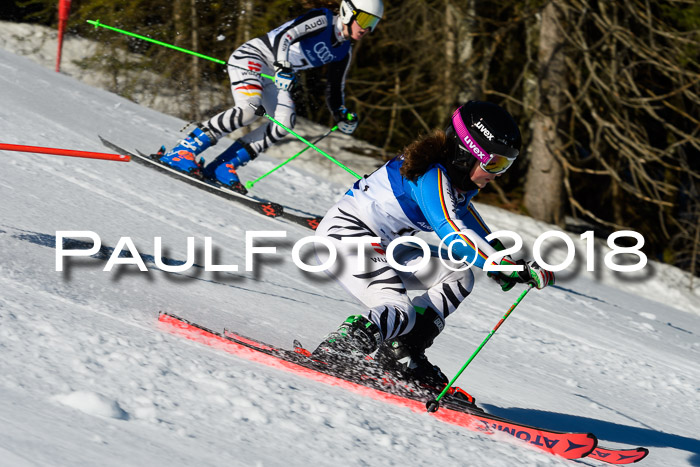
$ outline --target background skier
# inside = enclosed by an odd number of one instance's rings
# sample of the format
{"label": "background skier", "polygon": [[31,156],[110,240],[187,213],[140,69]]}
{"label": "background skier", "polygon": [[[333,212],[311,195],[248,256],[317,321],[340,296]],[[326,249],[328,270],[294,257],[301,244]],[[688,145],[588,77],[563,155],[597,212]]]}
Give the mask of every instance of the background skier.
{"label": "background skier", "polygon": [[[202,173],[205,177],[243,193],[247,192],[236,172],[236,168],[243,166],[285,136],[287,132],[272,122],[265,124],[238,140],[203,169],[196,157],[219,140],[224,135],[251,124],[258,118],[250,104],[275,110],[271,114],[286,127],[293,128],[295,123],[295,106],[291,93],[296,84],[296,71],[328,65],[326,100],[341,132],[351,134],[358,126],[358,116],[345,107],[344,86],[352,55],[352,41],[358,41],[374,30],[383,14],[383,0],[342,0],[338,16],[324,8],[314,9],[260,37],[250,40],[234,51],[229,59],[228,69],[235,106],[215,116],[203,123],[169,151],[161,150],[161,161],[181,171],[192,173]],[[274,82],[262,77],[260,73],[274,75]]]}
{"label": "background skier", "polygon": [[[451,247],[455,257],[485,268],[487,257],[505,248],[496,240],[490,244],[484,238],[491,232],[470,201],[479,190],[506,171],[518,156],[521,143],[520,131],[512,116],[497,104],[471,100],[456,110],[446,131],[436,130],[412,143],[398,156],[369,176],[357,181],[341,200],[328,211],[315,233],[334,244],[341,260],[328,271],[367,308],[367,312],[349,317],[337,330],[329,334],[314,352],[316,358],[342,362],[348,358],[363,357],[377,350],[375,358],[382,367],[397,369],[408,378],[436,387],[444,386],[448,381],[439,368],[428,361],[425,351],[444,327],[446,319],[471,292],[474,282],[472,269],[459,270],[460,263],[445,264],[433,255],[426,266],[415,272],[404,272],[388,264],[385,249],[393,239],[423,231],[433,231]],[[517,283],[531,284],[539,289],[554,283],[554,275],[533,262],[515,261],[506,256],[499,264],[521,266],[522,272],[487,273],[500,283],[504,291],[509,290]],[[415,265],[423,259],[423,250],[401,244],[392,254],[397,263],[406,266]],[[365,262],[358,265],[358,244],[351,239],[371,237],[372,247],[364,251]],[[316,254],[322,264],[328,257],[327,250],[319,246]],[[422,291],[420,295],[410,299],[407,291]]]}

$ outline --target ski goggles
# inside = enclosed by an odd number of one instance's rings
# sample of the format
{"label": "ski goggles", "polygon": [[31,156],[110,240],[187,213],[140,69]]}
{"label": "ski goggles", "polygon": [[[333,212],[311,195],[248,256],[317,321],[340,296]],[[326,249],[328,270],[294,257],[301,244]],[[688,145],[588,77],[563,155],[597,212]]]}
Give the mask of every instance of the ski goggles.
{"label": "ski goggles", "polygon": [[355,20],[359,26],[363,29],[370,29],[373,31],[381,18],[371,14],[362,11],[354,10]]}
{"label": "ski goggles", "polygon": [[469,154],[478,160],[482,169],[486,172],[493,174],[499,174],[505,172],[512,164],[519,154],[518,150],[496,142],[490,142],[489,144],[494,150],[490,153],[484,150],[468,130],[459,113],[459,109],[457,109],[452,116],[452,122],[459,141],[459,149],[469,155]]}
{"label": "ski goggles", "polygon": [[[517,157],[509,157],[497,154],[489,154],[486,163],[480,160],[479,165],[485,172],[493,174],[499,174],[503,173],[512,165],[516,158]],[[473,154],[469,150],[460,144],[459,150],[473,157]]]}

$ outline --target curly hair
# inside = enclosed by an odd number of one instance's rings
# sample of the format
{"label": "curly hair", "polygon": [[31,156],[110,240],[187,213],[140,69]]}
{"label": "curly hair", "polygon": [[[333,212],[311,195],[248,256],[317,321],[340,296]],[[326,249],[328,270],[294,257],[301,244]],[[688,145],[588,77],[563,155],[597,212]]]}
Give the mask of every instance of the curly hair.
{"label": "curly hair", "polygon": [[451,151],[450,143],[444,131],[439,129],[435,129],[428,134],[421,137],[407,146],[403,150],[404,162],[400,170],[401,175],[407,179],[415,182],[419,177],[425,173],[431,164],[446,160]]}

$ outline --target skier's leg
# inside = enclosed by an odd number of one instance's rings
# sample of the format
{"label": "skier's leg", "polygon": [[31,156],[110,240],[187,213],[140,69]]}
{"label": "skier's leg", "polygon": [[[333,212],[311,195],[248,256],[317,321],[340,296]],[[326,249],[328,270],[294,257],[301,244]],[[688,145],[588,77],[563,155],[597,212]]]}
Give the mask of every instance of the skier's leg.
{"label": "skier's leg", "polygon": [[[366,311],[359,315],[352,316],[342,324],[340,328],[327,336],[315,352],[322,358],[323,354],[346,353],[365,355],[374,351],[383,340],[394,338],[413,326],[416,315],[404,285],[396,270],[389,266],[383,249],[378,243],[364,249],[364,262],[358,252],[358,244],[343,242],[341,238],[376,237],[355,212],[356,208],[352,199],[333,207],[326,215],[316,230],[316,235],[331,243],[337,254],[337,260],[327,271],[330,276],[334,278],[366,307]],[[316,251],[319,263],[323,265],[329,257],[328,248],[318,244]]]}
{"label": "skier's leg", "polygon": [[[224,135],[253,122],[256,118],[254,111],[248,104],[252,103],[258,106],[262,101],[262,79],[260,75],[242,70],[238,68],[229,67],[229,74],[231,81],[232,91],[236,105],[232,108],[220,113],[203,123],[169,151],[161,150],[160,161],[184,172],[195,172],[201,168],[196,158],[205,150],[213,145]],[[257,69],[258,65],[262,66],[262,60],[256,61],[248,57],[235,59],[235,57],[243,47],[232,54],[230,62],[244,68]],[[205,176],[212,176],[212,171],[205,171]],[[230,158],[237,156],[237,151],[233,151]],[[227,185],[231,185],[228,180],[221,180]]]}
{"label": "skier's leg", "polygon": [[[294,128],[296,121],[295,105],[289,91],[279,91],[271,81],[265,85],[263,95],[263,104],[268,113],[287,128],[292,129]],[[240,139],[243,143],[248,145],[256,155],[265,151],[270,147],[286,136],[289,133],[274,122],[268,121],[267,123],[254,130]]]}
{"label": "skier's leg", "polygon": [[[212,131],[218,138],[235,130],[253,123],[257,118],[254,107],[257,107],[263,103],[264,94],[270,92],[260,75],[240,70],[239,68],[229,67],[229,73],[231,80],[232,91],[236,105],[232,108],[218,114],[206,122],[204,126]],[[241,139],[238,139],[205,168],[203,173],[208,178],[215,180],[240,192],[246,192],[237,175],[236,168],[244,165],[256,157],[258,153]],[[242,67],[248,67],[252,70],[262,70],[269,73],[270,71],[261,60],[256,61],[249,57],[234,59],[239,51],[235,51],[229,62]]]}
{"label": "skier's leg", "polygon": [[[409,273],[403,272],[398,273],[409,290],[424,290],[424,293],[412,299],[413,305],[418,308],[433,308],[443,320],[457,309],[459,305],[471,293],[474,283],[474,277],[471,269],[459,270],[465,266],[460,263],[442,260],[434,254],[426,266],[414,272]],[[405,265],[418,264],[423,258],[423,251],[408,245],[401,245],[393,251],[395,259],[398,263]]]}
{"label": "skier's leg", "polygon": [[[273,72],[266,66],[264,61],[249,51],[248,46],[244,45],[232,53],[229,62],[228,72],[231,85],[231,91],[235,102],[235,106],[218,114],[205,122],[203,126],[210,129],[217,139],[240,128],[250,125],[259,117],[255,115],[255,109],[249,105],[259,106],[263,99],[264,78],[258,72],[267,73]],[[250,71],[243,70],[248,68]]]}
{"label": "skier's leg", "polygon": [[[385,341],[380,347],[375,358],[380,365],[399,370],[409,378],[417,380],[429,386],[440,387],[448,382],[441,370],[427,359],[425,351],[444,328],[445,324],[445,317],[452,313],[469,294],[473,286],[473,275],[470,270],[462,271],[454,270],[463,265],[451,262],[444,263],[432,255],[427,265],[414,272],[397,272],[409,290],[426,290],[423,294],[413,298],[412,302],[416,313],[415,325],[397,338]],[[394,260],[398,263],[406,266],[419,264],[423,259],[424,251],[407,245],[402,245],[394,250]]]}

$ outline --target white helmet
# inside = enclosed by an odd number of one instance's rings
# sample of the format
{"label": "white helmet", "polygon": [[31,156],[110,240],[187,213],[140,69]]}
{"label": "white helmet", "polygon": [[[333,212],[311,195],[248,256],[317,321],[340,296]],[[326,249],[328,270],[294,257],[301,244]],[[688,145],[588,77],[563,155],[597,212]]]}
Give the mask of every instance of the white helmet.
{"label": "white helmet", "polygon": [[370,28],[372,32],[383,15],[384,7],[382,0],[342,0],[340,7],[340,18],[343,24],[350,24],[353,20],[357,21],[359,26],[365,29]]}

